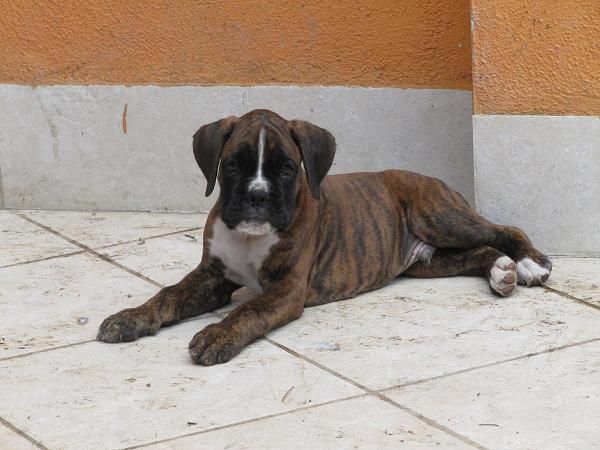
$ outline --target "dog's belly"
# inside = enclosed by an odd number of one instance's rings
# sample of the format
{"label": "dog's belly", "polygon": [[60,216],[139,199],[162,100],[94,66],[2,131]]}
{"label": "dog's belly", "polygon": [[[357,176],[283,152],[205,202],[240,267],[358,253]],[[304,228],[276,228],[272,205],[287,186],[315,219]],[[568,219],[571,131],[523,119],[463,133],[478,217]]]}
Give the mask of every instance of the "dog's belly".
{"label": "dog's belly", "polygon": [[405,210],[400,203],[399,199],[387,190],[379,174],[365,173],[327,177],[323,187],[321,237],[321,247],[311,275],[311,288],[306,304],[313,305],[352,297],[360,293],[379,288],[390,282],[418,260],[427,259],[433,254],[434,248],[418,238],[409,230]]}
{"label": "dog's belly", "polygon": [[219,217],[213,225],[213,235],[209,242],[209,249],[211,256],[220,259],[225,267],[224,274],[227,279],[237,284],[247,287],[257,293],[262,293],[263,289],[260,284],[258,275],[264,260],[269,254],[270,248],[278,242],[279,238],[275,232],[259,236],[248,235],[229,229]]}

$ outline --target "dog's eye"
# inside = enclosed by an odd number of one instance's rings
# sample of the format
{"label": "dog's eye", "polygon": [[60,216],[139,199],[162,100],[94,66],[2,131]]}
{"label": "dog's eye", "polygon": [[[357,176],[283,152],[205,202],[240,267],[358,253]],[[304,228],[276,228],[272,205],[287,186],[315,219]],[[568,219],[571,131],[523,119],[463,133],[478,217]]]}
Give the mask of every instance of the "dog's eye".
{"label": "dog's eye", "polygon": [[239,166],[237,162],[233,160],[229,160],[225,165],[225,171],[227,175],[236,175],[239,171]]}
{"label": "dog's eye", "polygon": [[285,177],[292,177],[295,173],[296,169],[292,162],[286,162],[281,168],[281,174]]}

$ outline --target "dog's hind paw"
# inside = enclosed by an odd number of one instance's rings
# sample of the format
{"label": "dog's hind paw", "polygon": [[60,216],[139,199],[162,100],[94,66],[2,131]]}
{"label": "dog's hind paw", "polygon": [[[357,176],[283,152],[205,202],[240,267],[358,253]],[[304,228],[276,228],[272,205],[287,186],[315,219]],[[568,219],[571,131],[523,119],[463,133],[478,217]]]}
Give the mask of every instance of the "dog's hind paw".
{"label": "dog's hind paw", "polygon": [[507,256],[502,256],[496,260],[491,270],[489,282],[492,289],[498,294],[502,296],[506,296],[510,295],[516,286],[517,276],[516,264],[512,259]]}
{"label": "dog's hind paw", "polygon": [[548,278],[551,272],[551,262],[546,258],[541,265],[526,256],[518,262],[517,265],[518,283],[529,287],[542,285]]}

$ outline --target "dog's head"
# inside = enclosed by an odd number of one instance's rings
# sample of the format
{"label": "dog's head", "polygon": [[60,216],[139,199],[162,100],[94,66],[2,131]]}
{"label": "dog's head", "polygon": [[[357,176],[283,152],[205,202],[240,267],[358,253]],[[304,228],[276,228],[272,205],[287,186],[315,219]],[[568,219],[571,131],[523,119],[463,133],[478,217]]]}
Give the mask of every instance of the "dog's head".
{"label": "dog's head", "polygon": [[[211,194],[218,179],[220,187],[221,218],[229,228],[256,235],[285,230],[291,223],[298,193],[306,185],[314,198],[318,199],[320,195],[320,184],[332,164],[335,151],[335,139],[331,133],[308,122],[296,120],[288,121],[268,110],[254,110],[241,117],[230,117],[202,126],[195,134],[193,140],[194,155],[207,181],[206,197]],[[304,166],[305,182],[302,166]]]}

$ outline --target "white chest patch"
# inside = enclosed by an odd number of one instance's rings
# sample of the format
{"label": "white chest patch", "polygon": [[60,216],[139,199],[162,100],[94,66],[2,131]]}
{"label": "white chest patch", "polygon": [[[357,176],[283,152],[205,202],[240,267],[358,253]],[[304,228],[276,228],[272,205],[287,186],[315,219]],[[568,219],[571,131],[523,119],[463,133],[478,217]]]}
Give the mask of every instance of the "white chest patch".
{"label": "white chest patch", "polygon": [[275,232],[271,232],[261,235],[252,235],[229,229],[219,217],[215,222],[213,228],[213,236],[209,243],[210,254],[220,259],[225,266],[225,277],[231,281],[246,287],[258,293],[263,291],[258,279],[258,274],[264,261],[269,254],[271,247],[278,242],[279,238]]}

